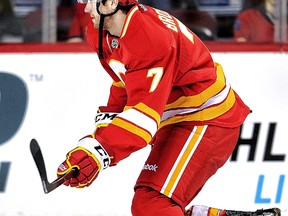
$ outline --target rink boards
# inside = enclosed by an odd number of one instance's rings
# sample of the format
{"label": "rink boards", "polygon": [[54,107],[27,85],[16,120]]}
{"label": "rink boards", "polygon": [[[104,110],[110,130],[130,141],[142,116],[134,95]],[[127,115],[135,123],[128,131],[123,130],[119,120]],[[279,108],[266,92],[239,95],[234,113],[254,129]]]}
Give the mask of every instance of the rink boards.
{"label": "rink boards", "polygon": [[[111,80],[101,67],[96,55],[87,48],[75,48],[75,45],[54,47],[44,46],[23,48],[18,50],[14,45],[0,49],[0,215],[49,216],[96,215],[123,216],[130,215],[130,204],[133,194],[133,186],[149,152],[149,147],[139,151],[117,165],[104,171],[90,187],[81,190],[68,188],[62,186],[49,194],[44,194],[37,170],[29,151],[29,141],[35,137],[40,143],[47,167],[48,179],[53,180],[56,176],[56,169],[70,149],[74,148],[78,139],[94,130],[93,120],[98,106],[106,104]],[[210,179],[199,195],[191,204],[199,204],[222,208],[248,210],[273,207],[288,208],[288,174],[287,157],[288,99],[287,95],[288,52],[277,47],[264,49],[261,45],[256,49],[246,49],[233,45],[208,44],[214,59],[223,65],[227,80],[253,111],[243,125],[239,145],[231,158],[217,174]],[[232,46],[238,47],[233,50],[228,48]]]}

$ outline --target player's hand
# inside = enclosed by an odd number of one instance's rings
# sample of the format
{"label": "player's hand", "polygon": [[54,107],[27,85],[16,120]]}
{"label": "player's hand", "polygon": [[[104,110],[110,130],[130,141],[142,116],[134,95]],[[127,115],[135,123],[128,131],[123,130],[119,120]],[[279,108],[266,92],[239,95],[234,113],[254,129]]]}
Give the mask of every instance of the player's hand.
{"label": "player's hand", "polygon": [[64,185],[74,187],[82,188],[91,184],[97,177],[100,172],[104,169],[108,167],[111,161],[109,155],[99,142],[91,136],[88,136],[83,138],[78,142],[78,146],[69,152],[67,153],[66,160],[58,167],[57,172],[57,176],[59,177],[70,171],[72,169],[78,169],[77,175],[64,183]]}

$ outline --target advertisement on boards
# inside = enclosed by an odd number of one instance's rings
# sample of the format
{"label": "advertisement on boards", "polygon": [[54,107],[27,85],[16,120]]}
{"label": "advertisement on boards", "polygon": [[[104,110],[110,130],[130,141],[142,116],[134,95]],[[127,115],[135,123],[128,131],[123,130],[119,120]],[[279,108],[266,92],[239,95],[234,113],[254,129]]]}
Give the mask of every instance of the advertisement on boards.
{"label": "advertisement on boards", "polygon": [[[61,186],[48,194],[44,194],[40,178],[29,149],[29,143],[34,137],[39,142],[45,161],[49,182],[57,178],[56,173],[57,167],[66,158],[66,153],[76,146],[78,140],[84,136],[93,132],[94,128],[94,118],[98,107],[106,104],[112,79],[103,71],[95,53],[20,53],[6,54],[0,54],[0,215],[7,216],[19,215],[24,216],[51,216],[93,215],[126,216],[131,215],[130,210],[134,184],[145,163],[150,150],[149,146],[135,153],[115,166],[103,171],[90,187],[82,189],[77,189]],[[263,208],[278,207],[282,209],[288,209],[288,181],[286,131],[288,127],[288,117],[286,113],[288,109],[288,99],[286,95],[288,88],[285,74],[288,70],[288,53],[257,52],[241,53],[232,53],[212,53],[214,59],[223,65],[227,80],[248,105],[252,111],[242,127],[237,146],[229,160],[207,183],[191,205],[205,205],[219,208],[241,210],[254,210]]]}

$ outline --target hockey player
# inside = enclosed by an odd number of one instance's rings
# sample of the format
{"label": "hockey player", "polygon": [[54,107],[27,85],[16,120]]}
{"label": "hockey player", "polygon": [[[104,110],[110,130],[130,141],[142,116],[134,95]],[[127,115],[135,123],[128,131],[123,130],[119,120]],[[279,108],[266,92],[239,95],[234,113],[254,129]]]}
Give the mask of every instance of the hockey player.
{"label": "hockey player", "polygon": [[[104,68],[113,80],[108,101],[106,106],[101,106],[95,119],[97,129],[90,135],[86,136],[79,141],[76,148],[68,152],[66,159],[59,167],[57,171],[59,177],[74,168],[78,169],[78,175],[65,182],[65,185],[80,188],[89,186],[103,170],[118,163],[134,152],[150,144],[151,152],[135,185],[135,193],[132,203],[132,216],[181,216],[185,215],[185,207],[195,198],[208,179],[226,162],[236,145],[240,129],[250,110],[226,81],[222,66],[218,63],[214,62],[209,51],[200,39],[180,22],[166,12],[140,4],[137,0],[78,0],[79,3],[86,3],[85,12],[91,14],[94,30],[88,27],[87,37],[91,45],[96,51]],[[186,215],[193,215],[193,209],[189,209]]]}

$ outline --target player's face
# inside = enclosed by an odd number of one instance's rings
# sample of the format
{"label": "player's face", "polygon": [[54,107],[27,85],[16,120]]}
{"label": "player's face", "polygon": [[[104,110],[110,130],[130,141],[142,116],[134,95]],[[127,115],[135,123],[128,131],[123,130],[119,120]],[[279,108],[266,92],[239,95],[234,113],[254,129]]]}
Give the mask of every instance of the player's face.
{"label": "player's face", "polygon": [[[93,24],[94,22],[94,27],[97,29],[99,29],[100,15],[98,14],[96,2],[98,2],[95,0],[88,0],[87,4],[86,2],[85,12],[90,14],[90,15],[92,18]],[[107,5],[107,1],[106,0],[106,4],[101,3],[101,1],[97,0],[100,2],[99,7],[99,12],[102,14],[107,14],[111,13],[110,8],[105,5]],[[104,23],[103,29],[106,30],[107,30],[108,25],[110,17],[109,16],[105,18]],[[81,1],[85,1],[83,0],[78,0],[78,2]]]}
{"label": "player's face", "polygon": [[94,22],[94,26],[97,30],[99,28],[100,16],[97,12],[96,6],[96,2],[91,1],[87,2],[85,9],[85,13],[91,14],[90,15],[92,18],[93,24]]}

